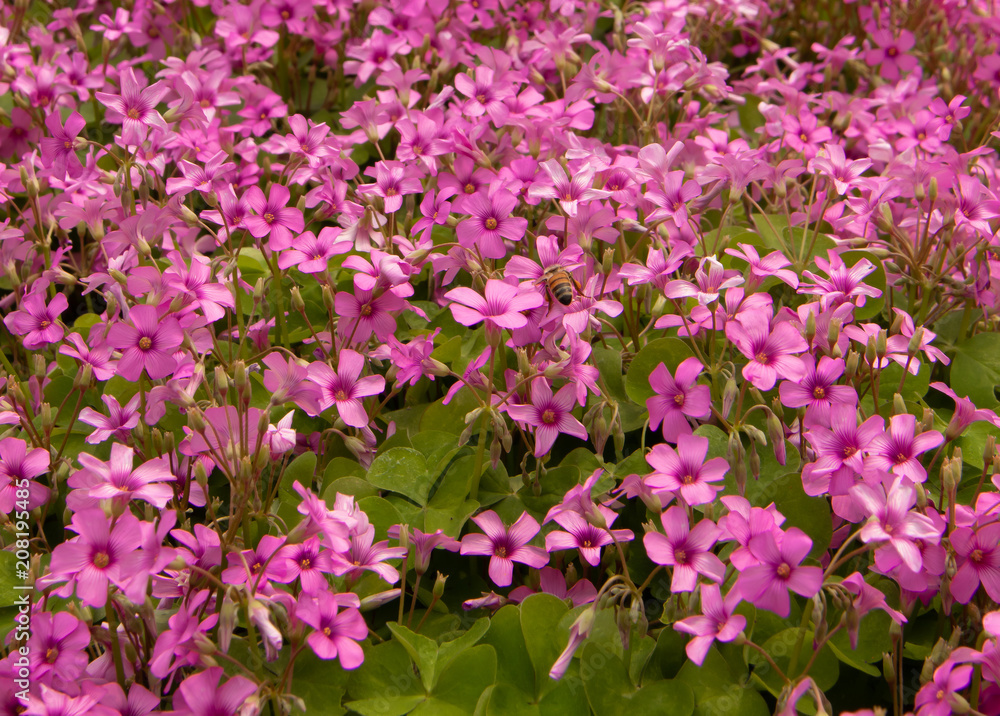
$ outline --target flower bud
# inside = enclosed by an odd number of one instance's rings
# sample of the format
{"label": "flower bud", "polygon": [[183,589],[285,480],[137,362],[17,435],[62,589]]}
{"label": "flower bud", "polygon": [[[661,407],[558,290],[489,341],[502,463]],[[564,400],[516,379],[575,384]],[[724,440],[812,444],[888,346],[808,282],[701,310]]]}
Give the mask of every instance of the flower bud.
{"label": "flower bud", "polygon": [[870,366],[875,366],[877,358],[875,343],[875,337],[870,337],[866,345],[865,352],[865,361]]}
{"label": "flower bud", "polygon": [[887,352],[887,333],[885,329],[881,329],[878,333],[875,340],[875,352],[878,358],[880,359],[884,358]]}
{"label": "flower bud", "polygon": [[775,455],[778,464],[784,466],[786,462],[786,456],[785,435],[781,420],[774,412],[768,411],[768,415],[767,422],[768,432]]}
{"label": "flower bud", "polygon": [[432,590],[432,594],[434,598],[439,600],[443,596],[447,577],[438,571]]}
{"label": "flower bud", "polygon": [[187,417],[188,419],[188,426],[195,432],[199,434],[203,434],[206,428],[206,424],[203,416],[200,410],[196,408],[188,409]]}
{"label": "flower bud", "polygon": [[325,306],[330,314],[336,315],[335,308],[335,297],[333,291],[329,285],[324,285],[322,291],[323,301]]}
{"label": "flower bud", "polygon": [[848,380],[853,379],[857,373],[860,361],[860,355],[857,351],[851,350],[846,360],[845,376]]}
{"label": "flower bud", "polygon": [[928,504],[926,492],[921,483],[915,483],[914,487],[916,491],[916,502],[918,509],[922,512],[926,511]]}
{"label": "flower bud", "polygon": [[929,182],[928,196],[931,202],[936,202],[938,198],[939,194],[939,190],[938,181],[936,176],[932,176]]}
{"label": "flower bud", "polygon": [[884,652],[882,658],[883,674],[885,679],[891,690],[894,690],[897,682],[897,676],[894,662],[891,656],[888,652]]}
{"label": "flower bud", "polygon": [[246,366],[245,362],[241,359],[233,362],[234,378],[234,382],[238,392],[242,394],[247,388],[249,383]]}
{"label": "flower bud", "polygon": [[253,288],[253,292],[252,296],[254,303],[259,303],[262,301],[264,294],[264,281],[263,277],[259,277],[255,283]]}
{"label": "flower bud", "polygon": [[298,286],[293,286],[290,291],[290,303],[292,310],[302,313],[305,308],[305,304]]}
{"label": "flower bud", "polygon": [[74,377],[74,388],[80,390],[86,389],[91,385],[93,377],[91,364],[85,363]]}
{"label": "flower bud", "polygon": [[994,435],[988,435],[986,441],[983,452],[983,460],[985,465],[991,464],[996,453],[996,441]]}
{"label": "flower bud", "polygon": [[225,402],[225,397],[228,391],[229,385],[229,378],[223,366],[217,365],[214,369],[214,388],[221,402]]}
{"label": "flower bud", "polygon": [[804,337],[809,345],[812,345],[813,341],[817,332],[817,329],[815,312],[811,311],[806,321]]}
{"label": "flower bud", "polygon": [[921,420],[918,428],[920,432],[925,432],[931,430],[934,424],[934,411],[929,408],[924,408],[923,411]]}
{"label": "flower bud", "polygon": [[898,393],[894,393],[893,398],[893,415],[902,415],[908,413],[908,409],[902,396]]}
{"label": "flower bud", "polygon": [[759,480],[760,476],[761,461],[756,448],[756,443],[752,443],[749,454],[750,473],[755,480]]}
{"label": "flower bud", "polygon": [[360,611],[365,612],[371,611],[383,605],[399,598],[401,591],[398,587],[371,595],[360,600]]}
{"label": "flower bud", "polygon": [[610,275],[614,268],[614,247],[608,247],[604,252],[602,260],[602,273],[606,275]]}

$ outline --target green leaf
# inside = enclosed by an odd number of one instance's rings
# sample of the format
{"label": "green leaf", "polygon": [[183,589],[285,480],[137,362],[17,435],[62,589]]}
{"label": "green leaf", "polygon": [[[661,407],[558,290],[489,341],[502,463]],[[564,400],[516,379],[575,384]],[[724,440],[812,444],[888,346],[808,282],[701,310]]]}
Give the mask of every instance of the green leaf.
{"label": "green leaf", "polygon": [[466,716],[474,712],[482,694],[495,683],[497,666],[497,654],[493,647],[484,644],[471,647],[463,652],[461,659],[456,660],[443,670],[433,693],[433,698],[420,705],[414,713],[435,716],[452,713],[458,716]]}
{"label": "green leaf", "polygon": [[[501,681],[494,686],[489,698],[486,711],[486,716],[540,716],[541,712],[539,706],[532,702],[529,696],[512,684]],[[504,659],[498,663],[502,664]]]}
{"label": "green leaf", "polygon": [[387,531],[389,527],[404,522],[399,512],[390,502],[383,498],[374,496],[360,499],[357,503],[367,516],[370,522],[375,528],[375,541],[387,539]]}
{"label": "green leaf", "polygon": [[904,368],[893,362],[881,371],[879,378],[879,388],[880,404],[891,402],[895,393],[900,392],[905,400],[919,402],[928,391],[931,366],[927,361],[922,361],[917,376],[905,371],[902,390],[900,391],[900,379],[904,377]]}
{"label": "green leaf", "polygon": [[453,640],[442,643],[439,648],[438,663],[438,671],[446,670],[454,660],[465,651],[475,645],[487,632],[490,627],[490,618],[484,617],[475,622],[464,634]]}
{"label": "green leaf", "polygon": [[[491,617],[488,631],[481,642],[492,645],[503,658],[498,662],[497,686],[508,685],[519,690],[526,698],[532,698],[535,691],[535,674],[522,631],[520,609],[513,605],[508,605],[503,607]],[[495,691],[491,703],[494,698],[502,701],[507,699],[506,693],[497,696]]]}
{"label": "green leaf", "polygon": [[[811,646],[812,632],[803,630],[798,627],[792,627],[779,632],[766,641],[761,647],[771,656],[777,666],[791,678],[799,673],[789,674],[790,661],[797,644],[801,643],[797,667],[799,672],[812,657]],[[839,674],[839,662],[829,646],[825,644],[812,663],[809,673],[820,690],[825,691],[831,688],[837,681]],[[749,662],[755,666],[754,673],[774,696],[779,696],[784,684],[779,674],[767,664],[763,657],[757,651],[751,651],[748,656]]]}
{"label": "green leaf", "polygon": [[629,367],[625,382],[625,389],[628,396],[632,401],[641,406],[645,406],[646,400],[655,394],[649,383],[649,376],[660,363],[664,363],[673,375],[679,363],[693,355],[692,349],[682,340],[675,338],[661,338],[652,341],[640,350],[633,359]]}
{"label": "green leaf", "polygon": [[[797,527],[812,538],[813,544],[810,555],[818,560],[826,552],[832,538],[832,526],[829,502],[823,497],[810,497],[804,493],[800,473],[788,473],[767,484],[751,498],[748,484],[748,497],[755,506],[766,507],[772,500],[779,511],[787,519],[781,528]],[[765,482],[763,474],[760,483]]]}
{"label": "green leaf", "polygon": [[716,716],[724,712],[727,716],[768,716],[771,712],[760,693],[745,683],[745,672],[740,674],[734,673],[727,662],[715,647],[709,650],[704,663],[700,666],[686,660],[676,679],[688,685],[695,697],[695,716]]}
{"label": "green leaf", "polygon": [[331,507],[335,502],[337,494],[349,495],[359,499],[378,495],[378,489],[367,481],[360,477],[349,476],[336,479],[325,488],[322,497]]}
{"label": "green leaf", "polygon": [[427,695],[404,647],[400,642],[392,640],[373,646],[365,645],[365,659],[361,666],[351,674],[348,683],[348,694],[352,700],[345,705],[364,716],[401,716],[409,712],[426,699]]}
{"label": "green leaf", "polygon": [[967,427],[956,441],[962,449],[963,462],[979,470],[984,467],[984,454],[988,436],[993,436],[997,443],[1000,444],[1000,429],[986,421],[979,421]]}
{"label": "green leaf", "polygon": [[421,506],[426,506],[433,479],[428,473],[426,460],[421,452],[412,448],[397,447],[377,456],[373,461],[367,473],[367,480],[376,487],[406,496]]}
{"label": "green leaf", "polygon": [[549,671],[569,639],[568,632],[559,628],[559,621],[568,610],[565,602],[550,594],[540,593],[526,598],[520,605],[520,613],[521,627],[525,643],[535,674],[535,695],[539,696],[544,685],[550,682]]}
{"label": "green leaf", "polygon": [[0,605],[14,605],[17,598],[26,594],[31,594],[31,590],[16,590],[15,586],[25,586],[25,580],[17,576],[17,566],[18,560],[15,552],[0,549]]}
{"label": "green leaf", "polygon": [[405,627],[394,622],[391,622],[387,625],[396,640],[402,645],[418,668],[420,678],[426,692],[430,693],[433,689],[437,678],[438,644],[432,639],[416,633]]}
{"label": "green leaf", "polygon": [[298,499],[297,494],[294,490],[293,485],[297,481],[306,488],[311,488],[316,469],[317,457],[315,453],[307,452],[295,458],[285,469],[279,490],[289,496],[295,496],[293,502]]}
{"label": "green leaf", "polygon": [[349,672],[343,669],[339,663],[320,659],[310,650],[305,650],[298,655],[295,662],[291,693],[302,699],[306,706],[306,713],[321,713],[336,716],[346,713],[341,703],[346,692]]}
{"label": "green leaf", "polygon": [[456,394],[448,405],[443,404],[443,398],[429,405],[423,413],[420,423],[420,430],[440,430],[459,435],[466,428],[465,416],[480,404],[468,388],[464,388]]}
{"label": "green leaf", "polygon": [[634,690],[625,667],[620,658],[608,650],[595,643],[587,642],[580,651],[580,673],[584,686],[587,699],[595,716],[615,716],[631,713],[628,702]]}
{"label": "green leaf", "polygon": [[620,351],[602,347],[594,347],[592,353],[594,364],[597,368],[611,397],[621,402],[628,401],[628,396],[624,387],[622,364],[622,355]]}
{"label": "green leaf", "polygon": [[951,387],[959,396],[968,397],[979,408],[995,408],[998,402],[995,388],[1000,385],[1000,333],[980,333],[956,346],[956,354],[951,364]]}

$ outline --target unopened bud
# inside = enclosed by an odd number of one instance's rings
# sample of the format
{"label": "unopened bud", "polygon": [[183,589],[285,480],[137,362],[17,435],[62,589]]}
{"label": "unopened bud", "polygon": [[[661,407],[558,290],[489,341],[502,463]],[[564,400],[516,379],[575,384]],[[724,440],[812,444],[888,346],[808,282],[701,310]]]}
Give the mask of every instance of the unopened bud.
{"label": "unopened bud", "polygon": [[983,457],[984,465],[989,465],[993,460],[996,453],[996,438],[992,435],[987,435],[986,442],[983,452]]}
{"label": "unopened bud", "polygon": [[447,576],[439,572],[438,571],[432,590],[432,594],[436,599],[440,599],[444,593]]}
{"label": "unopened bud", "polygon": [[290,291],[290,302],[292,310],[302,313],[305,309],[305,304],[298,286],[293,286]]}
{"label": "unopened bud", "polygon": [[254,303],[258,303],[262,301],[264,294],[264,281],[263,277],[259,277],[255,283],[254,286],[252,295]]}
{"label": "unopened bud", "polygon": [[604,251],[602,263],[602,271],[604,275],[609,275],[612,273],[614,266],[614,248],[610,247]]}
{"label": "unopened bud", "polygon": [[897,675],[894,662],[889,653],[885,652],[882,659],[883,675],[891,690],[894,690],[896,685]]}
{"label": "unopened bud", "polygon": [[749,454],[750,473],[755,480],[759,480],[760,476],[761,461],[755,443],[752,443]]}
{"label": "unopened bud", "polygon": [[847,357],[845,365],[845,377],[850,380],[854,378],[857,374],[860,362],[860,354],[856,351],[851,350]]}
{"label": "unopened bud", "polygon": [[881,329],[878,333],[875,340],[875,350],[876,356],[880,359],[884,358],[887,352],[887,333],[885,329]]}
{"label": "unopened bud", "polygon": [[731,410],[739,394],[739,390],[734,379],[730,378],[726,383],[723,389],[722,402],[722,414],[724,418],[728,419]]}
{"label": "unopened bud", "polygon": [[934,411],[929,408],[924,408],[919,428],[921,433],[931,430],[934,424]]}
{"label": "unopened bud", "polygon": [[908,356],[913,357],[917,355],[921,347],[923,339],[926,330],[921,326],[918,326],[913,335],[908,342],[907,353]]}
{"label": "unopened bud", "polygon": [[248,376],[245,362],[242,360],[238,360],[233,363],[234,377],[234,382],[238,391],[242,394],[246,389],[248,385]]}
{"label": "unopened bud", "polygon": [[939,190],[938,181],[936,176],[932,176],[929,182],[928,196],[931,202],[936,202],[938,198],[939,194]]}
{"label": "unopened bud", "polygon": [[93,376],[91,364],[85,363],[74,377],[74,388],[82,390],[89,387],[91,384]]}
{"label": "unopened bud", "polygon": [[894,393],[893,398],[893,415],[901,415],[909,413],[902,395],[898,393]]}
{"label": "unopened bud", "polygon": [[229,378],[223,366],[217,365],[214,369],[214,384],[215,390],[222,401],[224,400],[229,388]]}
{"label": "unopened bud", "polygon": [[817,332],[817,329],[815,312],[811,311],[806,321],[805,330],[805,338],[808,344],[812,344]]}
{"label": "unopened bud", "polygon": [[768,432],[775,455],[778,464],[784,466],[786,462],[786,457],[785,434],[781,420],[774,412],[768,411],[767,426]]}
{"label": "unopened bud", "polygon": [[189,409],[187,414],[189,427],[196,433],[201,434],[205,433],[206,426],[203,415],[199,409],[195,408],[193,409]]}
{"label": "unopened bud", "polygon": [[371,611],[383,605],[399,598],[401,591],[398,587],[394,589],[388,590],[371,595],[360,600],[359,611],[366,612]]}
{"label": "unopened bud", "polygon": [[833,318],[830,322],[828,329],[827,336],[828,343],[832,347],[836,347],[838,344],[841,332],[842,324],[842,320],[839,318]]}
{"label": "unopened bud", "polygon": [[870,337],[866,345],[865,352],[865,361],[871,366],[875,366],[877,359],[875,343],[875,337]]}
{"label": "unopened bud", "polygon": [[329,285],[324,285],[322,291],[323,301],[325,306],[330,314],[335,315],[335,297],[333,291]]}

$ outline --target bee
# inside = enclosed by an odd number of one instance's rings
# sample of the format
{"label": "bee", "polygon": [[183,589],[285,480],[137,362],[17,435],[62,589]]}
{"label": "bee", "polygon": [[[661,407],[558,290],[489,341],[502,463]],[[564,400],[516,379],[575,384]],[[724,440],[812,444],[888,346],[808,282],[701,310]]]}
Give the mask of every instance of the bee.
{"label": "bee", "polygon": [[551,296],[564,306],[568,306],[572,302],[574,295],[574,286],[578,293],[582,293],[582,288],[573,276],[564,268],[556,264],[551,266],[547,269],[542,277],[546,284]]}

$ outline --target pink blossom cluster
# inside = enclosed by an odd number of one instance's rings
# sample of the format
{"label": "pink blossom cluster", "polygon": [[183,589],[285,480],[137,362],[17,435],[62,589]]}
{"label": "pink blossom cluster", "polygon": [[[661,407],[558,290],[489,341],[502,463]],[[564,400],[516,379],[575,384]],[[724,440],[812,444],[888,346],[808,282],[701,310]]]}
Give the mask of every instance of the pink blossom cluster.
{"label": "pink blossom cluster", "polygon": [[[576,609],[564,648],[545,668],[553,681],[567,675],[603,612],[615,611],[621,649],[655,625],[686,635],[686,657],[700,667],[715,649],[741,647],[775,672],[774,711],[793,714],[801,698],[830,711],[804,641],[818,654],[841,633],[855,652],[867,617],[880,611],[893,626],[885,673],[897,714],[1000,713],[1000,496],[995,348],[1000,302],[1000,171],[992,112],[1000,87],[1000,22],[986,0],[934,2],[918,27],[907,3],[818,2],[826,16],[806,32],[788,21],[789,3],[707,0],[624,3],[569,0],[382,1],[206,0],[118,3],[89,1],[66,6],[0,5],[0,355],[3,371],[0,398],[0,542],[14,556],[28,533],[32,634],[23,644],[8,634],[0,662],[0,709],[22,714],[250,714],[304,709],[294,677],[306,653],[358,674],[379,643],[435,625],[441,611],[493,613],[547,592]],[[903,695],[904,634],[929,613],[947,634],[927,652],[920,689]],[[758,611],[800,630],[794,658],[778,664],[753,635]],[[16,687],[22,645],[30,656],[31,688]],[[459,579],[424,583],[433,563]]]}

